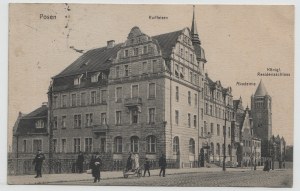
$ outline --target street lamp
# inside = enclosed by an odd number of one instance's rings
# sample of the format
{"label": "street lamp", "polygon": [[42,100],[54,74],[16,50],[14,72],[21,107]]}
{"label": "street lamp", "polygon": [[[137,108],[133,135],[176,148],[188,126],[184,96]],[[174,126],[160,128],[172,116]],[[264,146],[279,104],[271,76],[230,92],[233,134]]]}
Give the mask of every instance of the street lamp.
{"label": "street lamp", "polygon": [[254,147],[254,161],[255,159],[254,164],[254,170],[256,170],[256,144]]}

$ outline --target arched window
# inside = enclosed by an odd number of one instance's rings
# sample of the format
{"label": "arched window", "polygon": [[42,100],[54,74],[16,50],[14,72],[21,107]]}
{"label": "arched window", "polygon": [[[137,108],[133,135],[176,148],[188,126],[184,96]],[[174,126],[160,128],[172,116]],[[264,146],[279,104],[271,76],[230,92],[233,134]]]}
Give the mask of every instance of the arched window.
{"label": "arched window", "polygon": [[219,155],[220,155],[220,145],[221,144],[217,143],[216,154]]}
{"label": "arched window", "polygon": [[211,142],[210,149],[211,155],[214,155],[214,144],[215,143]]}
{"label": "arched window", "polygon": [[189,142],[189,153],[191,154],[195,154],[195,143],[194,139],[191,138]]}
{"label": "arched window", "polygon": [[150,153],[155,153],[156,151],[156,137],[152,135],[150,136],[148,136],[146,140],[147,140],[147,152]]}
{"label": "arched window", "polygon": [[136,153],[140,152],[139,151],[139,138],[136,136],[132,136],[130,140],[131,140],[131,152]]}
{"label": "arched window", "polygon": [[174,154],[178,154],[179,152],[179,139],[177,135],[175,138],[174,136],[173,143],[173,152]]}
{"label": "arched window", "polygon": [[115,152],[118,153],[122,153],[122,145],[123,147],[122,142],[122,137],[118,136],[119,137],[116,137],[114,141],[115,147]]}

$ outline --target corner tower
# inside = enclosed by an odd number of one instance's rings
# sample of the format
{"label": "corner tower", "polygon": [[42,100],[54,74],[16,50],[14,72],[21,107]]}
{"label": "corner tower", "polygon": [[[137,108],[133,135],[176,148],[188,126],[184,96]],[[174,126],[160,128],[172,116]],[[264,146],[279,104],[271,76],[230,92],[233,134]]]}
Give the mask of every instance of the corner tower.
{"label": "corner tower", "polygon": [[258,136],[262,141],[262,157],[266,157],[268,154],[268,139],[269,141],[272,135],[272,101],[271,97],[268,93],[262,81],[263,80],[261,80],[256,90],[255,94],[251,96],[251,108],[252,112],[253,124],[254,135]]}

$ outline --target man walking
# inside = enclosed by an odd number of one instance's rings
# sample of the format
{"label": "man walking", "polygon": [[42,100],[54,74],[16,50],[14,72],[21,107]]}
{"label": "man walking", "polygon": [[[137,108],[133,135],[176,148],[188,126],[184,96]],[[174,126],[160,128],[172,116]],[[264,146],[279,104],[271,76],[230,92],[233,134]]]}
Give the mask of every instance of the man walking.
{"label": "man walking", "polygon": [[161,173],[163,173],[163,177],[165,177],[165,171],[167,164],[166,159],[164,154],[162,154],[159,160],[159,166],[161,169],[159,175],[160,177],[161,175]]}
{"label": "man walking", "polygon": [[144,168],[144,176],[143,174],[144,178],[147,171],[150,178],[150,163],[148,159],[148,158],[145,159]]}
{"label": "man walking", "polygon": [[80,151],[76,162],[77,164],[77,169],[79,170],[76,170],[80,173],[83,173],[83,169],[84,157],[83,153]]}
{"label": "man walking", "polygon": [[37,154],[32,164],[36,165],[35,166],[36,175],[35,178],[43,177],[42,176],[42,164],[44,159],[45,161],[45,157],[44,155],[41,151],[40,149],[39,149]]}

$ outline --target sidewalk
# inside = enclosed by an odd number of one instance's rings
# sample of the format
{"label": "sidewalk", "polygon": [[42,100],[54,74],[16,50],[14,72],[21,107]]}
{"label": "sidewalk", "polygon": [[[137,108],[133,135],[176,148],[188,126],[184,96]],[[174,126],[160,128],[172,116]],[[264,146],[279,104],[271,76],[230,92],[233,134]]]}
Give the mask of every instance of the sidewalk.
{"label": "sidewalk", "polygon": [[[91,174],[84,173],[80,174],[73,173],[71,174],[44,174],[42,178],[34,178],[35,175],[28,175],[12,176],[8,176],[7,179],[7,183],[10,184],[43,184],[52,183],[67,182],[80,181],[89,180],[93,181],[93,178]],[[210,168],[202,167],[204,168],[194,168],[172,169],[166,169],[166,175],[176,174],[197,173],[201,172],[205,173],[214,172],[222,172],[222,168],[218,167]],[[123,172],[121,171],[103,171],[105,172],[101,172],[101,180],[119,178],[123,178]],[[251,171],[251,168],[227,168],[226,171],[231,171],[229,172],[238,171]],[[155,170],[151,170],[152,177],[153,176],[158,176],[159,172],[159,168]],[[261,170],[263,168],[261,167],[257,167],[257,170]]]}

